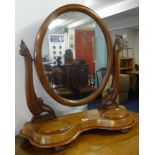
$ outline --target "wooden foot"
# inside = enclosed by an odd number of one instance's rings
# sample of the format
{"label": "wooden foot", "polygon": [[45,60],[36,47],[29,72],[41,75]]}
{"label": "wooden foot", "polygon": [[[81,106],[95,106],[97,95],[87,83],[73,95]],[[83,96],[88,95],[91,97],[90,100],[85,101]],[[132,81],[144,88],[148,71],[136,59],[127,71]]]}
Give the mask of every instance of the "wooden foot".
{"label": "wooden foot", "polygon": [[57,152],[61,151],[65,149],[65,146],[59,146],[61,147],[56,147],[52,149],[56,152]]}
{"label": "wooden foot", "polygon": [[126,133],[130,130],[128,129],[122,129],[121,131],[122,133]]}

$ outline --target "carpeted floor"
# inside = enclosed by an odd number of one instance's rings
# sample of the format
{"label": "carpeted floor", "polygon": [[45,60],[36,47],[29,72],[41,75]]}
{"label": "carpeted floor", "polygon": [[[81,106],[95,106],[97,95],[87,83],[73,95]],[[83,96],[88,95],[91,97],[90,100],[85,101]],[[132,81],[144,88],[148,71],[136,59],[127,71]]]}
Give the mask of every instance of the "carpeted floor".
{"label": "carpeted floor", "polygon": [[127,109],[135,112],[139,112],[139,92],[134,91],[130,91],[129,94],[128,99],[125,103],[124,105],[125,105]]}
{"label": "carpeted floor", "polygon": [[[128,98],[128,99],[124,104],[124,105],[128,110],[136,112],[139,112],[139,92],[129,91]],[[92,103],[88,104],[88,110],[97,108],[99,103],[99,101],[95,101]]]}

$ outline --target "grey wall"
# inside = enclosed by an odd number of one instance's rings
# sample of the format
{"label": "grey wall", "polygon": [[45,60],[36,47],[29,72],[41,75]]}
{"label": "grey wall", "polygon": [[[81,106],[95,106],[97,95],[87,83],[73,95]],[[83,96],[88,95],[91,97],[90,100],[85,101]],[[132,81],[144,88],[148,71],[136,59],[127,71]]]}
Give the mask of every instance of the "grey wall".
{"label": "grey wall", "polygon": [[135,59],[135,63],[138,64],[139,64],[139,31],[138,29],[128,28],[126,29],[121,29],[110,31],[110,34],[113,41],[114,39],[116,34],[123,35],[123,34],[127,34],[128,42],[128,47],[130,48],[134,48]]}

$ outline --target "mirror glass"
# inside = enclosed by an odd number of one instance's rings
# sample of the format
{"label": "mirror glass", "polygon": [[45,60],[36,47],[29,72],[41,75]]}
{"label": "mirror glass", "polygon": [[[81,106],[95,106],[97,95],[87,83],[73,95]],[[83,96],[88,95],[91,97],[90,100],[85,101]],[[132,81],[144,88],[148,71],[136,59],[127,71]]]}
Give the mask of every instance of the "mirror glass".
{"label": "mirror glass", "polygon": [[107,48],[104,35],[99,26],[94,19],[85,14],[81,12],[75,11],[70,11],[62,14],[56,18],[49,24],[48,29],[44,37],[42,48],[42,61],[45,74],[50,86],[54,89],[54,91],[62,97],[73,100],[77,100],[82,99],[88,96],[94,92],[100,85],[104,78],[105,73],[107,65]]}

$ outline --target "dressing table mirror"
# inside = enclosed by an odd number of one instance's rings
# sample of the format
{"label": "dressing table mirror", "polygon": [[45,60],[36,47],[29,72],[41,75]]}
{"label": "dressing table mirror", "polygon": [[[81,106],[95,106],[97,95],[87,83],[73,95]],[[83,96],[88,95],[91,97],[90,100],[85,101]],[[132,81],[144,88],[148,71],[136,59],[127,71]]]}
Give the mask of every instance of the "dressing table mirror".
{"label": "dressing table mirror", "polygon": [[[21,136],[27,139],[35,146],[43,148],[49,148],[62,146],[71,142],[77,138],[80,133],[92,129],[119,130],[125,132],[136,123],[136,119],[128,112],[124,106],[120,106],[118,101],[119,83],[118,54],[121,49],[121,38],[116,39],[114,47],[112,47],[111,39],[108,31],[102,19],[92,10],[84,6],[76,4],[71,4],[59,8],[52,13],[45,19],[40,28],[36,37],[34,49],[34,59],[30,54],[29,50],[24,41],[21,41],[20,50],[20,54],[24,56],[25,64],[25,80],[27,104],[33,116],[31,122],[26,122],[20,132]],[[98,109],[90,110],[83,112],[75,113],[62,116],[56,116],[54,109],[50,106],[44,103],[43,99],[37,96],[34,89],[32,63],[34,63],[37,71],[38,76],[43,87],[50,96],[63,105],[75,107],[92,103],[94,100],[99,99],[99,105]],[[106,90],[106,94],[102,95],[110,78],[112,77],[111,87]]]}

